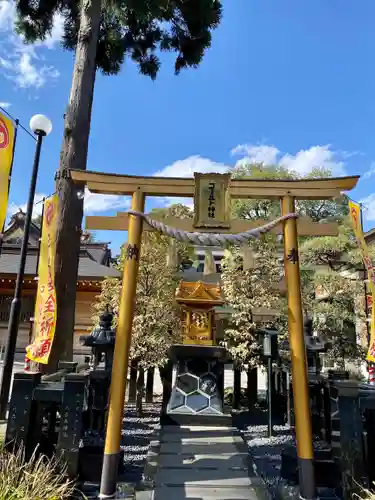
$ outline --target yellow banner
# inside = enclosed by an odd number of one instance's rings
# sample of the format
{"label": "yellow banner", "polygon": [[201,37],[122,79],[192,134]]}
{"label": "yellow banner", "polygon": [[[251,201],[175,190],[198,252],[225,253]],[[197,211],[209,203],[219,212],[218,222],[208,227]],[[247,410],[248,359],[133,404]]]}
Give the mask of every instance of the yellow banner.
{"label": "yellow banner", "polygon": [[8,203],[9,181],[13,155],[15,129],[12,120],[0,113],[0,231],[1,233],[5,224]]}
{"label": "yellow banner", "polygon": [[44,212],[42,224],[42,235],[40,251],[38,275],[38,287],[35,310],[33,337],[34,341],[26,349],[26,355],[29,359],[38,363],[47,364],[49,357],[55,333],[57,312],[56,305],[55,274],[56,229],[57,223],[58,195],[54,195],[44,201]]}
{"label": "yellow banner", "polygon": [[[364,236],[361,220],[361,208],[359,204],[349,200],[349,210],[355,235],[362,254],[363,261],[367,271],[370,289],[372,297],[372,302],[374,305],[375,289],[375,272],[367,245]],[[375,308],[373,304],[371,318],[371,332],[369,349],[367,356],[367,360],[371,362],[375,362]]]}

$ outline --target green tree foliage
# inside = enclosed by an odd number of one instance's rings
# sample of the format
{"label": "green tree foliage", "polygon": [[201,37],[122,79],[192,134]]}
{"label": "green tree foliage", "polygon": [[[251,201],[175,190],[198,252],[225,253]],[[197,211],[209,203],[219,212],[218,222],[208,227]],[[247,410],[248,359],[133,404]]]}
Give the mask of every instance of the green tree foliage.
{"label": "green tree foliage", "polygon": [[[304,314],[313,319],[313,330],[330,343],[328,355],[342,364],[347,360],[363,359],[363,349],[357,344],[354,332],[354,325],[360,313],[355,307],[355,298],[363,294],[363,283],[353,275],[353,271],[361,267],[361,259],[348,216],[347,197],[337,200],[302,200],[297,203],[297,211],[301,215],[310,217],[314,222],[336,221],[340,224],[338,237],[299,237],[301,268],[302,294]],[[282,332],[287,332],[287,315],[286,298],[277,285],[281,281],[283,274],[283,257],[282,238],[270,234],[259,240],[249,240],[249,246],[255,256],[255,267],[250,270],[242,270],[241,251],[235,249],[224,258],[223,287],[228,302],[234,311],[226,336],[232,353],[241,365],[255,359],[259,353],[256,331],[259,325],[254,324],[252,310],[263,306],[280,310],[275,322]],[[280,215],[280,204],[278,200],[235,200],[232,205],[233,217],[252,220],[273,219]],[[260,179],[297,179],[301,176],[278,166],[250,165],[242,165],[233,169],[232,176]],[[324,169],[315,169],[306,178],[330,177],[331,173]],[[318,298],[316,291],[324,291],[323,298]],[[352,266],[349,273],[342,273],[347,266]]]}
{"label": "green tree foliage", "polygon": [[174,67],[176,75],[184,68],[197,67],[211,44],[212,32],[220,22],[222,10],[219,0],[69,0],[16,0],[17,30],[28,44],[44,39],[51,33],[55,14],[62,15],[64,19],[63,44],[64,49],[75,50],[75,61],[69,101],[64,118],[64,133],[59,168],[56,178],[56,190],[59,194],[58,226],[56,240],[56,297],[59,304],[54,342],[46,371],[55,371],[59,359],[68,359],[72,357],[76,287],[80,241],[79,229],[83,219],[83,200],[78,194],[80,188],[73,184],[69,175],[70,169],[86,169],[95,80],[97,69],[106,75],[118,74],[125,59],[130,58],[138,67],[141,74],[155,79],[161,64],[160,53],[164,51],[176,54]]}
{"label": "green tree foliage", "polygon": [[[139,267],[135,313],[132,332],[131,359],[137,361],[144,369],[162,366],[167,359],[168,350],[171,345],[181,340],[180,310],[174,300],[175,292],[178,282],[176,272],[188,254],[188,250],[184,244],[177,244],[174,249],[177,254],[176,264],[167,266],[166,262],[171,243],[170,239],[155,232],[145,232],[143,234]],[[93,319],[97,324],[99,315],[108,305],[115,314],[115,326],[116,326],[120,303],[121,282],[117,279],[109,278],[102,283],[101,291],[97,301],[93,306],[95,311]],[[158,209],[151,213],[163,218],[168,215],[172,216],[191,217],[191,212],[188,208],[181,205],[175,205],[166,209]],[[123,271],[126,246],[121,249],[118,267],[120,271]]]}
{"label": "green tree foliage", "polygon": [[253,315],[260,309],[275,310],[280,314],[261,326],[266,327],[276,326],[280,331],[285,331],[286,307],[286,301],[280,291],[280,284],[282,277],[282,268],[277,262],[278,243],[275,235],[263,235],[260,240],[251,240],[249,245],[255,256],[256,265],[248,269],[244,268],[241,249],[235,247],[226,253],[222,267],[222,281],[226,302],[232,309],[229,328],[225,330],[225,340],[227,347],[233,358],[240,365],[247,364],[253,367],[259,364],[260,347],[258,331],[260,326]]}
{"label": "green tree foliage", "polygon": [[155,79],[160,66],[160,51],[176,52],[175,69],[176,74],[186,67],[197,67],[202,60],[205,50],[210,47],[212,38],[211,31],[219,25],[222,10],[221,3],[217,0],[96,0],[84,1],[74,0],[67,2],[63,0],[51,0],[47,2],[28,0],[17,0],[16,5],[18,17],[17,30],[25,37],[25,41],[31,43],[45,39],[51,32],[55,15],[60,13],[64,18],[63,47],[68,50],[75,50],[80,42],[79,33],[82,9],[97,16],[91,17],[90,24],[98,24],[95,43],[95,66],[107,75],[117,74],[127,56],[138,65],[140,73]]}

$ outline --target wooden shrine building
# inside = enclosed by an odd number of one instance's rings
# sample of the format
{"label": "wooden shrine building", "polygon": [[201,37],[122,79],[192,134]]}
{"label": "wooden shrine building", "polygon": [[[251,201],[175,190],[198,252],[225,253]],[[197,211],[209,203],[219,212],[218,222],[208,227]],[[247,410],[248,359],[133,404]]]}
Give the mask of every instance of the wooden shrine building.
{"label": "wooden shrine building", "polygon": [[181,280],[175,294],[176,302],[182,307],[183,313],[183,343],[189,345],[216,345],[215,333],[216,329],[215,306],[220,306],[224,304],[224,299],[222,295],[220,284],[204,283],[200,281],[196,282],[188,282]]}
{"label": "wooden shrine building", "polygon": [[[92,325],[92,304],[101,289],[101,281],[107,277],[116,277],[121,278],[120,274],[112,265],[111,251],[108,247],[108,243],[96,242],[85,242],[82,237],[79,259],[75,318],[74,347],[76,351],[83,351],[79,343],[79,336],[88,332]],[[0,258],[0,347],[5,345],[7,328],[11,303],[13,299],[16,277],[18,272],[25,214],[21,211],[12,216],[10,223],[4,234]],[[27,344],[31,330],[37,287],[37,273],[40,233],[40,228],[33,222],[30,229],[29,243],[22,297],[21,321],[17,343],[17,350],[23,350]]]}

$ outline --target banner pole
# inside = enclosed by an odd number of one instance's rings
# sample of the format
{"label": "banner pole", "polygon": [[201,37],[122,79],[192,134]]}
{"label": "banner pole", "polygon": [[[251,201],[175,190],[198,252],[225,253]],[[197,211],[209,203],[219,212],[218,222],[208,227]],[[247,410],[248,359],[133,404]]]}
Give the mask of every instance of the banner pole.
{"label": "banner pole", "polygon": [[45,205],[46,198],[44,197],[42,201],[41,224],[40,222],[40,233],[38,249],[36,265],[36,271],[38,277],[39,275],[39,264],[41,248],[41,244],[43,233],[43,221],[44,217]]}

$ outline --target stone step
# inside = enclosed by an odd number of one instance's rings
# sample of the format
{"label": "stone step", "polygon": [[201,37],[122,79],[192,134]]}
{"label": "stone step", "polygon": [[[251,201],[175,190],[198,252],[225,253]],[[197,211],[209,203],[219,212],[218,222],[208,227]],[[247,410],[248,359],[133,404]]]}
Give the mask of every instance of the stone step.
{"label": "stone step", "polygon": [[247,468],[234,469],[222,468],[201,469],[197,468],[177,468],[159,468],[154,479],[156,485],[160,486],[164,485],[169,486],[180,486],[213,487],[217,488],[224,487],[246,487],[254,484],[259,485],[264,483],[257,477],[249,478]]}
{"label": "stone step", "polygon": [[153,460],[149,462],[152,465],[163,467],[171,467],[202,468],[208,468],[247,467],[248,453],[229,453],[217,455],[215,454],[210,454],[206,452],[203,454],[189,454],[184,452],[180,454],[160,454]]}
{"label": "stone step", "polygon": [[192,444],[198,444],[196,445],[204,444],[208,446],[213,443],[233,443],[233,438],[234,434],[215,435],[208,433],[203,433],[190,435],[186,434],[187,435],[169,434],[163,434],[162,432],[161,436],[160,443],[180,443],[182,446]]}
{"label": "stone step", "polygon": [[178,434],[184,435],[190,433],[196,433],[194,434],[204,433],[220,435],[227,434],[232,434],[238,432],[236,427],[231,427],[225,426],[221,427],[207,426],[195,426],[164,426],[161,434],[175,434],[180,435]]}
{"label": "stone step", "polygon": [[235,451],[235,446],[232,441],[222,442],[210,442],[209,446],[207,446],[207,442],[202,441],[197,443],[193,441],[194,442],[186,443],[182,444],[181,442],[166,442],[161,444],[160,449],[160,454],[199,454],[199,455],[207,453],[218,455],[232,453]]}
{"label": "stone step", "polygon": [[266,498],[260,490],[256,487],[241,487],[237,488],[213,487],[201,488],[193,486],[188,486],[184,487],[157,487],[155,491],[151,492],[137,492],[136,496],[136,500],[258,500]]}

